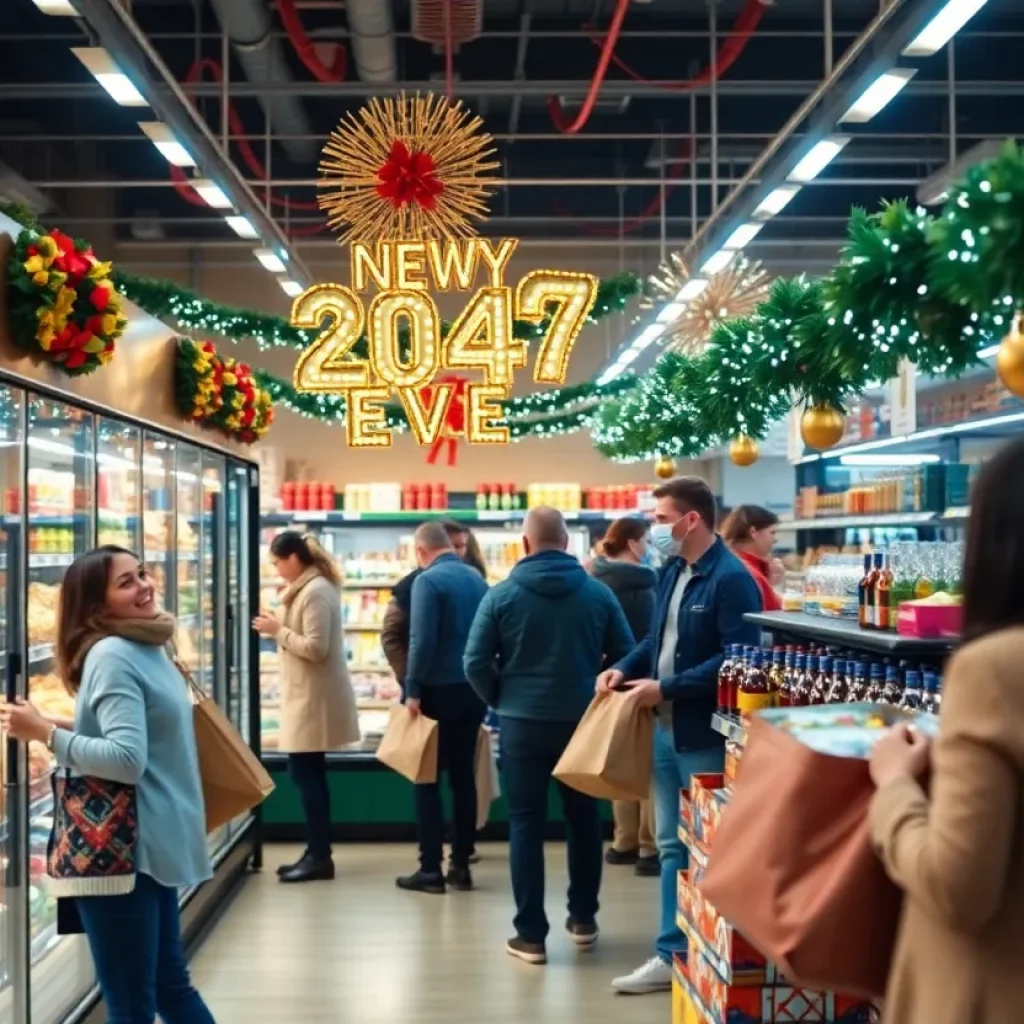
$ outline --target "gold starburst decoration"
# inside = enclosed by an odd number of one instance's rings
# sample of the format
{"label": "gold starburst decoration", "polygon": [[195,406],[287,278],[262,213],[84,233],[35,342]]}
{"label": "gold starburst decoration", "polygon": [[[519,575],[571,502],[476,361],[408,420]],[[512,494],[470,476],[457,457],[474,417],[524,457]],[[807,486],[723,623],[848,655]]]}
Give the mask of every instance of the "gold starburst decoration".
{"label": "gold starburst decoration", "polygon": [[487,202],[500,181],[489,173],[498,167],[493,142],[479,117],[472,115],[462,104],[434,94],[408,96],[373,99],[365,106],[344,116],[323,149],[320,189],[328,190],[318,197],[319,206],[328,213],[329,227],[341,232],[339,242],[466,237],[475,233],[474,224],[488,217]]}
{"label": "gold starburst decoration", "polygon": [[[686,302],[675,320],[670,323],[664,335],[666,347],[687,355],[695,356],[702,353],[716,324],[723,320],[750,315],[767,296],[771,279],[760,263],[740,256],[727,267],[711,277],[703,292]],[[683,260],[677,253],[672,253],[669,262],[661,265],[656,273],[648,277],[641,306],[648,309],[662,306],[666,301],[672,302],[691,276]]]}

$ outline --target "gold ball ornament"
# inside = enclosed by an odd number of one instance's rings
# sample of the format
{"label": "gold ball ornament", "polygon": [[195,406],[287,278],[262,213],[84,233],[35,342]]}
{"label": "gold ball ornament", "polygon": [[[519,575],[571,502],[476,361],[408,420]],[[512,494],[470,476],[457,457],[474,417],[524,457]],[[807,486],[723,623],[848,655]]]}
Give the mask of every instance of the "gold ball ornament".
{"label": "gold ball ornament", "polygon": [[659,456],[654,463],[654,475],[660,479],[669,479],[675,475],[675,464],[674,460],[666,456]]}
{"label": "gold ball ornament", "polygon": [[734,437],[729,446],[729,457],[734,464],[741,467],[747,467],[756,462],[759,456],[759,448],[756,441],[743,433]]}
{"label": "gold ball ornament", "polygon": [[1004,337],[997,351],[996,362],[998,376],[1006,388],[1015,395],[1020,397],[1024,396],[1024,314],[1018,314],[1009,333]]}
{"label": "gold ball ornament", "polygon": [[842,411],[831,405],[816,405],[806,409],[801,419],[801,436],[808,447],[818,450],[825,450],[835,445],[842,439],[845,428],[845,418]]}

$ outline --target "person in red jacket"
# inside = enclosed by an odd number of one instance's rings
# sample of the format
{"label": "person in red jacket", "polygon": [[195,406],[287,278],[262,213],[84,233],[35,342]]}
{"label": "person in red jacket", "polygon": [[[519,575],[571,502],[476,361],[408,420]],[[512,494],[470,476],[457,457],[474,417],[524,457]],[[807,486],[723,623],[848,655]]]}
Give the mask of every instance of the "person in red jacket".
{"label": "person in red jacket", "polygon": [[732,510],[722,527],[722,537],[736,555],[742,560],[754,578],[762,597],[763,611],[773,611],[782,610],[782,601],[774,587],[782,581],[784,571],[780,563],[771,557],[775,543],[778,518],[774,513],[762,507],[754,505],[741,505]]}

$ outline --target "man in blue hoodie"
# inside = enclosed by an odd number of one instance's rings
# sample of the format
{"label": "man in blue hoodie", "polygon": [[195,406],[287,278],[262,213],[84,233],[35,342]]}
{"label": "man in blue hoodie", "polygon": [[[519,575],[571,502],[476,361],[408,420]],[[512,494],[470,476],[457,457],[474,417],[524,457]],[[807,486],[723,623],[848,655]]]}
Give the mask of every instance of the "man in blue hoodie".
{"label": "man in blue hoodie", "polygon": [[[554,769],[594,694],[594,681],[602,666],[625,656],[633,647],[632,633],[618,602],[608,587],[589,577],[577,559],[567,553],[568,533],[560,512],[541,506],[530,511],[524,524],[523,546],[526,554],[506,580],[491,589],[480,605],[467,643],[464,663],[467,678],[482,700],[497,711],[500,719],[502,774],[510,822],[510,866],[517,911],[514,923],[517,934],[507,942],[507,952],[531,964],[546,963],[545,942],[549,927],[544,907],[544,838],[549,784]],[[602,837],[598,801],[559,783],[567,828],[569,880],[567,931],[579,948],[591,948],[598,935],[596,919],[602,864]]]}
{"label": "man in blue hoodie", "polygon": [[446,770],[452,795],[453,835],[451,865],[446,879],[442,872],[444,822],[439,783],[420,784],[415,787],[420,851],[420,870],[397,879],[397,887],[418,892],[445,893],[446,884],[464,891],[473,887],[469,864],[475,841],[477,808],[475,761],[477,739],[487,709],[469,686],[462,664],[469,630],[488,585],[477,571],[464,563],[453,550],[452,539],[442,522],[422,523],[413,536],[418,566],[423,570],[413,581],[409,621],[410,639],[404,689],[406,707],[415,714],[423,714],[438,721],[438,770]]}

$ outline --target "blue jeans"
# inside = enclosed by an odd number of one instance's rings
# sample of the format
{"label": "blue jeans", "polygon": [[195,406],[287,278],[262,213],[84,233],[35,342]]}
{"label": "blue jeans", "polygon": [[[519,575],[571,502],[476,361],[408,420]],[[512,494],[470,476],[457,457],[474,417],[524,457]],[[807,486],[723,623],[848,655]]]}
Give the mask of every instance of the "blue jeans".
{"label": "blue jeans", "polygon": [[152,1024],[157,1015],[167,1024],[215,1024],[213,1016],[191,983],[181,940],[177,889],[161,885],[148,875],[139,874],[133,892],[127,895],[80,898],[75,901],[89,944],[107,1011],[107,1024]]}
{"label": "blue jeans", "polygon": [[671,727],[665,727],[660,722],[655,726],[653,772],[653,791],[656,843],[661,860],[661,894],[660,929],[656,944],[656,954],[667,963],[671,963],[673,953],[684,950],[686,945],[685,937],[677,925],[677,874],[688,867],[688,850],[678,836],[680,790],[690,786],[690,776],[697,773],[722,771],[724,763],[724,748],[720,746],[702,750],[676,751]]}
{"label": "blue jeans", "polygon": [[[517,934],[527,942],[543,944],[550,928],[545,909],[544,839],[551,774],[576,728],[576,723],[502,717],[500,726],[502,785],[507,803],[510,832],[510,868],[517,913],[513,921]],[[569,888],[568,893],[568,914],[574,919],[587,924],[596,920],[603,857],[600,809],[596,800],[558,782],[567,827]]]}

